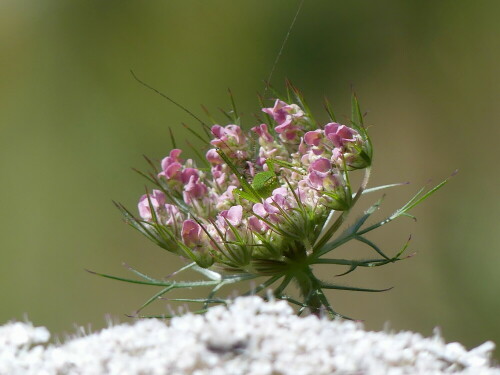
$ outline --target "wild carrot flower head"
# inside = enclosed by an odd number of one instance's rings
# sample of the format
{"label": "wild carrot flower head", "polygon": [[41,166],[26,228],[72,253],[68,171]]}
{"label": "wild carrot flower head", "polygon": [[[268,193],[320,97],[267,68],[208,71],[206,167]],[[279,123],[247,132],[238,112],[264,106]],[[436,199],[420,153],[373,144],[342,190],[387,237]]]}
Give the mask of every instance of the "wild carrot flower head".
{"label": "wild carrot flower head", "polygon": [[[410,216],[406,212],[442,185],[422,196],[420,191],[408,204],[384,221],[363,229],[364,222],[376,210],[380,201],[370,208],[361,219],[332,241],[332,237],[342,225],[352,207],[366,190],[372,159],[372,143],[365,128],[357,100],[353,96],[353,108],[351,120],[344,124],[337,121],[330,108],[326,106],[330,121],[316,122],[299,91],[292,87],[293,99],[276,98],[271,106],[262,108],[265,120],[254,123],[248,131],[243,128],[235,108],[226,116],[233,119],[231,124],[215,124],[210,127],[203,123],[207,148],[197,161],[180,158],[186,153],[175,146],[161,162],[156,172],[145,175],[156,187],[141,197],[138,204],[139,219],[123,207],[119,206],[129,223],[161,247],[192,262],[185,268],[191,268],[211,279],[207,281],[187,282],[165,282],[146,277],[146,284],[165,286],[163,291],[144,305],[174,288],[204,286],[213,286],[212,296],[203,300],[206,306],[213,302],[213,296],[222,285],[262,277],[269,277],[255,292],[265,288],[281,280],[274,293],[276,297],[288,300],[316,313],[322,308],[337,316],[326,299],[322,289],[337,289],[363,291],[381,291],[335,285],[317,279],[312,272],[312,265],[325,263],[349,266],[348,273],[359,267],[379,266],[399,260],[404,249],[392,258],[386,255],[364,235],[399,216]],[[325,255],[351,239],[359,240],[377,252],[380,258],[365,260],[325,259]],[[302,303],[283,293],[291,281],[295,281],[303,298]],[[365,174],[360,186],[355,190],[351,184],[350,173],[355,170],[364,170]]]}
{"label": "wild carrot flower head", "polygon": [[[277,99],[273,107],[261,109],[275,121],[256,125],[246,132],[238,124],[214,125],[210,128],[211,138],[208,143],[211,147],[205,154],[206,163],[210,166],[210,172],[202,169],[192,160],[182,161],[180,149],[174,149],[162,160],[158,180],[163,191],[157,190],[141,198],[138,206],[141,219],[145,222],[161,226],[170,239],[168,250],[185,255],[203,268],[215,264],[259,273],[262,259],[280,262],[292,260],[288,250],[301,248],[303,254],[311,253],[326,220],[332,210],[347,211],[352,200],[350,187],[343,175],[345,165],[351,166],[359,159],[365,161],[355,164],[360,168],[369,166],[371,160],[362,158],[363,147],[369,140],[364,130],[359,131],[352,127],[335,123],[316,125],[299,105]],[[251,149],[254,143],[259,143],[256,150]]]}

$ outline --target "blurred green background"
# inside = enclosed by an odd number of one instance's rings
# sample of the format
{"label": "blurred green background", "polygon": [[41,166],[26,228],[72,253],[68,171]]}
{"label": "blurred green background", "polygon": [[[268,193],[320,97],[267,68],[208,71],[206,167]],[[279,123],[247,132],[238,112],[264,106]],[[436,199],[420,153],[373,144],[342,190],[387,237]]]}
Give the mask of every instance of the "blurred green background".
{"label": "blurred green background", "polygon": [[[299,2],[281,0],[57,1],[1,0],[0,5],[0,127],[1,199],[0,323],[27,315],[35,324],[48,326],[54,333],[72,332],[74,323],[91,325],[95,329],[105,326],[105,313],[122,319],[156,290],[98,278],[85,272],[84,268],[126,276],[122,261],[159,277],[173,271],[180,263],[125,225],[110,200],[118,200],[133,210],[146,182],[129,167],[146,168],[142,153],[159,160],[170,151],[168,125],[174,129],[178,139],[185,138],[180,122],[196,125],[185,113],[133,81],[129,70],[199,114],[201,103],[217,114],[217,107],[229,107],[226,88],[232,88],[248,126],[255,124],[251,113],[259,110],[255,93],[261,91]],[[446,187],[415,211],[420,221],[405,220],[382,229],[372,238],[393,254],[412,232],[411,249],[419,254],[408,261],[375,269],[365,269],[339,280],[347,284],[377,287],[397,286],[392,291],[380,294],[331,293],[330,298],[339,312],[365,320],[368,329],[381,329],[387,320],[395,330],[414,330],[430,336],[434,326],[440,326],[447,341],[459,340],[470,348],[490,339],[500,343],[500,252],[498,155],[500,82],[499,1],[360,1],[306,0],[274,75],[272,84],[281,89],[286,76],[301,88],[321,119],[321,99],[328,96],[340,117],[348,114],[351,84],[359,96],[376,147],[373,185],[409,180],[411,184],[389,192],[379,217],[389,213],[429,180],[436,184],[458,168],[460,172]],[[364,254],[355,246],[346,251],[356,258]],[[379,197],[372,194],[361,202],[365,207]],[[150,311],[164,312],[164,301]],[[337,269],[323,272],[325,278],[341,271]]]}

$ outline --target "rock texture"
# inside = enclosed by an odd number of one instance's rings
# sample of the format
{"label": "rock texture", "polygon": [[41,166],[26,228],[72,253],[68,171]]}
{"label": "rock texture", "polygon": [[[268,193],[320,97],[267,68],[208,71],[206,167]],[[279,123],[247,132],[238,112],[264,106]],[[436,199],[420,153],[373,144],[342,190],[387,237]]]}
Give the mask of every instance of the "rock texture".
{"label": "rock texture", "polygon": [[390,333],[365,331],[361,324],[347,321],[331,321],[313,316],[302,318],[295,316],[290,306],[281,301],[265,302],[257,297],[237,298],[228,308],[220,306],[212,308],[204,315],[187,315],[172,319],[169,324],[159,320],[140,320],[133,324],[116,325],[95,333],[73,338],[59,345],[47,345],[50,335],[45,327],[34,327],[29,323],[8,323],[0,328],[0,374],[35,374],[39,375],[66,374],[98,374],[239,375],[245,375],[400,374],[500,374],[500,369],[492,367],[489,358],[494,347],[493,342],[487,342],[469,352],[459,343],[446,343],[437,335],[428,339],[411,332]]}

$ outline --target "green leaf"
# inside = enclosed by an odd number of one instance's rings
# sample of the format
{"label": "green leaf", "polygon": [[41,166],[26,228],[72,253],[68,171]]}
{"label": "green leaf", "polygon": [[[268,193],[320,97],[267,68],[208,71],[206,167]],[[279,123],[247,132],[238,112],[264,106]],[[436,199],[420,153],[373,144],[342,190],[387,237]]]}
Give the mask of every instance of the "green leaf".
{"label": "green leaf", "polygon": [[[201,105],[201,107],[205,114],[209,119],[211,121],[212,125],[215,125],[219,123],[213,118],[213,117],[208,110],[204,105]],[[211,138],[210,135],[209,138]]]}
{"label": "green leaf", "polygon": [[372,248],[380,255],[384,258],[388,260],[390,259],[389,257],[384,254],[380,248],[371,241],[361,236],[357,235],[354,238],[357,240],[366,244]]}
{"label": "green leaf", "polygon": [[[276,99],[278,99],[286,102],[289,103],[291,102],[291,98],[287,86],[287,96],[282,95],[282,93],[278,92],[271,84],[267,84],[266,89],[268,89],[274,97]],[[273,100],[273,104],[274,106],[274,102]]]}
{"label": "green leaf", "polygon": [[225,285],[230,284],[230,283],[224,280],[223,279],[220,283],[215,286],[214,287],[209,294],[205,302],[204,303],[203,308],[208,308],[209,303],[211,303],[207,301],[214,299],[215,296],[218,291]]}
{"label": "green leaf", "polygon": [[[237,195],[242,198],[248,200],[249,202],[256,203],[260,203],[261,201],[260,197],[258,200],[253,194],[252,194],[242,190],[238,189],[234,189],[232,192],[232,193]],[[240,202],[239,200],[238,203]]]}
{"label": "green leaf", "polygon": [[150,298],[144,303],[136,310],[136,313],[138,313],[142,310],[160,297],[167,293],[169,291],[175,288],[173,287],[175,286],[171,285],[163,289],[154,295]]}
{"label": "green leaf", "polygon": [[[340,228],[347,216],[348,212],[349,211],[345,211],[340,214],[332,225],[320,236],[318,241],[313,245],[313,252],[317,254],[317,258],[325,253],[326,253],[323,248],[331,238],[336,231]],[[324,225],[325,229],[329,224],[329,219]],[[332,218],[333,220],[333,215]]]}
{"label": "green leaf", "polygon": [[182,123],[182,126],[197,138],[199,139],[205,144],[210,145],[209,140],[206,139],[201,136],[201,135],[186,124],[184,123]]}
{"label": "green leaf", "polygon": [[277,275],[271,277],[264,282],[262,283],[258,286],[250,290],[243,294],[243,296],[254,295],[258,294],[262,290],[267,288],[277,281],[284,276],[282,275]]}
{"label": "green leaf", "polygon": [[393,287],[388,288],[384,289],[376,289],[362,288],[345,286],[339,285],[323,282],[322,281],[320,285],[322,289],[327,289],[346,290],[350,291],[371,292],[382,292],[387,291],[393,289]]}
{"label": "green leaf", "polygon": [[182,105],[165,94],[138,78],[134,71],[130,70],[131,73],[135,80],[145,87],[159,95],[173,104],[185,112],[190,116],[200,123],[200,124],[203,128],[207,128],[208,127],[205,122],[204,122],[197,116],[192,112]]}
{"label": "green leaf", "polygon": [[[177,314],[162,314],[158,315],[125,315],[130,318],[151,319],[171,319],[178,316]],[[195,314],[200,315],[205,313],[209,310],[207,309],[200,309],[202,310],[190,311],[189,311],[191,314]]]}
{"label": "green leaf", "polygon": [[234,120],[230,113],[229,113],[223,109],[222,108],[218,108],[220,112],[224,115],[229,122],[232,123]]}
{"label": "green leaf", "polygon": [[123,265],[130,271],[134,273],[140,277],[148,281],[156,283],[160,283],[163,281],[155,279],[139,271],[124,263]]}
{"label": "green leaf", "polygon": [[92,274],[111,279],[119,281],[122,281],[130,283],[147,285],[156,286],[171,286],[173,282],[162,282],[144,281],[125,278],[110,275],[106,274],[100,273],[86,269],[86,271]]}
{"label": "green leaf", "polygon": [[[403,183],[398,183],[383,185],[371,188],[364,189],[364,190],[362,193],[363,195],[366,194],[378,191],[389,188],[401,186],[409,184],[410,183],[407,182]],[[356,194],[353,194],[353,198],[354,196]]]}
{"label": "green leaf", "polygon": [[260,216],[260,215],[254,213],[254,216],[265,223],[274,231],[282,236],[286,238],[287,237],[292,238],[296,240],[301,240],[302,238],[298,235],[285,230],[278,225],[276,225],[265,218]]}
{"label": "green leaf", "polygon": [[411,204],[405,206],[403,211],[406,212],[410,210],[422,202],[433,194],[445,185],[449,180],[449,178],[448,178],[433,188],[423,195],[419,197],[415,200],[411,199]]}
{"label": "green leaf", "polygon": [[286,274],[282,282],[274,291],[274,295],[276,296],[280,296],[284,290],[289,284],[292,280],[293,280],[294,276],[293,274],[288,274],[287,276]]}
{"label": "green leaf", "polygon": [[216,272],[199,266],[194,262],[189,264],[194,266],[191,268],[195,271],[203,275],[209,279],[215,281],[221,281],[222,279],[222,275]]}
{"label": "green leaf", "polygon": [[314,128],[319,128],[308,105],[307,104],[302,94],[298,88],[294,86],[290,80],[286,80],[287,89],[288,87],[293,95],[294,102],[300,106],[312,124]]}
{"label": "green leaf", "polygon": [[[251,186],[261,198],[266,198],[271,195],[273,190],[280,186],[279,180],[276,175],[271,169],[267,171],[259,172],[254,177]],[[259,201],[254,203],[260,203],[260,198]]]}
{"label": "green leaf", "polygon": [[352,125],[353,125],[358,129],[363,127],[363,118],[359,103],[355,93],[353,91],[351,99],[351,117]]}
{"label": "green leaf", "polygon": [[344,276],[356,270],[358,266],[354,265],[352,266],[346,271],[342,273],[335,275],[337,277]]}
{"label": "green leaf", "polygon": [[227,304],[228,302],[227,300],[221,299],[198,298],[197,298],[169,298],[167,299],[168,301],[181,302],[204,303],[211,304],[219,303],[223,304]]}
{"label": "green leaf", "polygon": [[280,296],[275,296],[277,299],[284,300],[288,302],[304,308],[306,308],[309,306],[304,303],[296,300],[289,296],[285,295],[278,295]]}
{"label": "green leaf", "polygon": [[230,97],[231,102],[232,110],[233,115],[234,123],[235,124],[239,123],[239,117],[235,102],[233,94],[231,90],[231,89],[228,88],[228,92]]}
{"label": "green leaf", "polygon": [[[307,173],[305,168],[296,165],[292,163],[277,159],[267,159],[266,162],[269,168],[269,171],[274,171],[275,167],[275,165],[279,165],[279,166],[290,170],[301,175],[306,175]],[[302,168],[302,170],[296,169],[298,168]]]}
{"label": "green leaf", "polygon": [[[125,222],[144,235],[159,246],[163,248],[163,245],[156,235],[150,230],[146,227],[151,227],[151,223],[148,223],[141,220],[136,219],[124,206],[116,202],[113,202],[117,208],[121,211],[125,219]],[[170,251],[172,250],[166,249]]]}
{"label": "green leaf", "polygon": [[317,295],[319,299],[323,305],[331,315],[331,316],[335,318],[335,317],[344,319],[349,320],[354,320],[354,319],[339,313],[334,310],[333,309],[327,299],[322,290],[320,288],[316,290]]}
{"label": "green leaf", "polygon": [[171,127],[167,128],[169,129],[169,133],[171,140],[172,147],[173,149],[177,149],[176,144],[175,138]]}
{"label": "green leaf", "polygon": [[150,167],[151,167],[155,174],[158,174],[159,172],[159,171],[156,166],[155,163],[154,163],[145,155],[143,155],[143,157],[146,161]]}
{"label": "green leaf", "polygon": [[140,175],[146,179],[150,182],[156,185],[157,183],[157,181],[153,178],[147,175],[143,172],[137,169],[133,168],[132,169],[132,170]]}
{"label": "green leaf", "polygon": [[324,107],[328,114],[331,121],[337,123],[337,120],[333,110],[332,109],[330,104],[327,98],[325,96],[324,101]]}
{"label": "green leaf", "polygon": [[[264,112],[263,111],[267,124],[270,125],[274,122],[273,121],[269,114],[268,114]],[[265,108],[265,105],[264,105],[262,96],[259,94],[257,94],[260,107],[261,108]]]}
{"label": "green leaf", "polygon": [[409,214],[408,215],[408,211],[416,206],[422,202],[441,188],[450,180],[448,178],[433,188],[428,191],[427,193],[423,193],[425,189],[423,188],[418,191],[404,206],[397,210],[391,215],[386,219],[374,224],[369,227],[359,231],[358,234],[361,235],[369,232],[375,229],[392,221],[401,216],[408,216],[412,218],[415,217]]}

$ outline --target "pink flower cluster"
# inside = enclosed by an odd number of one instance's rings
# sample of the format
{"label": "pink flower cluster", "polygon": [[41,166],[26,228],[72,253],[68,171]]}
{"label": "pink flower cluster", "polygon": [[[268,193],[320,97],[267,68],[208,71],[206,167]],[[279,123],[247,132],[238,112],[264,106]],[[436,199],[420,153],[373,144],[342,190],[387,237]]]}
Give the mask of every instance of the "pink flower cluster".
{"label": "pink flower cluster", "polygon": [[294,104],[290,105],[280,100],[277,100],[272,108],[264,108],[263,111],[273,117],[277,124],[275,131],[280,135],[280,139],[284,142],[291,143],[296,142],[301,133],[302,127],[301,129],[300,123],[304,116],[304,112],[298,105]]}
{"label": "pink flower cluster", "polygon": [[357,131],[349,127],[333,122],[325,125],[324,129],[320,129],[307,132],[304,136],[304,142],[307,144],[314,155],[320,155],[331,160],[332,163],[339,169],[344,169],[344,165],[349,169],[360,169],[368,166],[369,161],[362,158],[362,153],[365,142]]}
{"label": "pink flower cluster", "polygon": [[203,175],[194,165],[190,158],[185,165],[179,157],[182,152],[180,149],[173,149],[170,153],[170,155],[164,158],[161,163],[162,169],[158,176],[164,178],[175,190],[182,189],[183,197],[184,201],[188,204],[192,204],[196,201],[204,198],[208,192],[208,188],[203,182],[201,178]]}
{"label": "pink flower cluster", "polygon": [[[298,105],[276,100],[274,107],[261,109],[273,118],[276,124],[261,124],[252,128],[248,135],[238,125],[216,126],[211,127],[213,138],[210,143],[213,147],[206,152],[206,159],[211,164],[210,173],[200,170],[191,158],[184,162],[180,157],[182,150],[174,149],[161,162],[162,171],[157,175],[162,188],[141,197],[138,207],[142,220],[152,226],[159,225],[170,233],[175,245],[204,267],[210,266],[214,261],[244,267],[250,258],[257,254],[261,257],[266,248],[274,248],[273,254],[283,255],[288,239],[283,233],[294,232],[290,225],[300,226],[303,217],[326,217],[332,209],[341,209],[349,203],[351,194],[344,178],[347,169],[363,168],[362,152],[365,141],[355,129],[336,123],[328,123],[321,129],[315,129],[304,112]],[[279,184],[269,196],[261,196],[260,203],[251,202],[234,191],[244,188],[239,180],[244,177],[256,192],[262,191],[259,186],[252,185],[256,175],[272,169]],[[249,140],[253,137],[258,143],[258,151],[251,148]],[[224,153],[233,165],[228,165],[219,153]],[[270,130],[270,125],[274,125],[275,137]]]}

